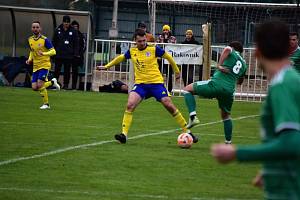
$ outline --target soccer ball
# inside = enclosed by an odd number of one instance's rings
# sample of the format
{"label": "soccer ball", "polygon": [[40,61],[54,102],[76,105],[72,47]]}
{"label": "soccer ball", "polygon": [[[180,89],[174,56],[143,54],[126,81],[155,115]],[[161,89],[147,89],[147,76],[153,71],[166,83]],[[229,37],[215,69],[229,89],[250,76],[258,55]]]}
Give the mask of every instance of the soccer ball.
{"label": "soccer ball", "polygon": [[189,148],[191,147],[193,143],[193,139],[191,135],[187,133],[183,133],[179,135],[177,141],[177,145],[182,148]]}

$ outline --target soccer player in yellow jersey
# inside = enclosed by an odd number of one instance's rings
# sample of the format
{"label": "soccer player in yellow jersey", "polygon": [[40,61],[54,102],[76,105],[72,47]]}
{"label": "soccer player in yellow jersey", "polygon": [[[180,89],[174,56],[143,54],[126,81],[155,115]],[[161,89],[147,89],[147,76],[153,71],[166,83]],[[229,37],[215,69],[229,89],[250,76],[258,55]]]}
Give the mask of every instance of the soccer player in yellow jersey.
{"label": "soccer player in yellow jersey", "polygon": [[25,64],[33,64],[32,85],[32,89],[40,92],[40,94],[43,99],[43,105],[39,108],[43,110],[46,109],[50,109],[47,90],[46,88],[53,85],[59,90],[61,88],[58,84],[56,79],[54,78],[49,82],[47,78],[49,70],[51,67],[50,57],[56,54],[55,50],[49,39],[41,34],[41,27],[40,22],[34,20],[31,27],[33,35],[28,39],[30,50],[29,57]]}
{"label": "soccer player in yellow jersey", "polygon": [[153,97],[162,104],[173,117],[180,126],[183,132],[189,133],[193,138],[193,142],[196,143],[199,139],[191,133],[186,127],[187,123],[180,112],[173,103],[167,90],[164,85],[164,81],[158,67],[157,57],[161,57],[167,59],[172,66],[177,78],[181,76],[178,68],[173,58],[166,52],[158,46],[153,46],[147,45],[146,40],[146,35],[145,31],[141,29],[137,29],[134,35],[134,39],[136,43],[136,47],[131,47],[126,53],[119,56],[104,66],[97,66],[97,70],[104,70],[109,68],[127,59],[131,59],[134,64],[134,70],[135,84],[133,88],[129,94],[128,99],[127,106],[123,118],[122,126],[122,130],[121,134],[115,135],[115,139],[122,143],[126,143],[127,139],[128,131],[130,127],[132,121],[133,113],[135,109],[143,99]]}

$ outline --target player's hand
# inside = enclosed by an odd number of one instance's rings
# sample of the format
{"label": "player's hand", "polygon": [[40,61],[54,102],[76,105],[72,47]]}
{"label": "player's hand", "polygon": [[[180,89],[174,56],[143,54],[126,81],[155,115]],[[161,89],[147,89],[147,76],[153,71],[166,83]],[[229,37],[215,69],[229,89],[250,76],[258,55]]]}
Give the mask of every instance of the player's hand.
{"label": "player's hand", "polygon": [[256,176],[252,181],[252,183],[255,187],[262,188],[263,186],[263,178],[261,172],[258,172]]}
{"label": "player's hand", "polygon": [[229,163],[231,161],[235,160],[236,156],[236,150],[234,146],[233,145],[225,144],[213,144],[211,148],[211,153],[212,155],[218,162],[223,163]]}
{"label": "player's hand", "polygon": [[27,61],[26,59],[26,64],[29,65],[33,64],[32,63],[32,61],[28,59]]}
{"label": "player's hand", "polygon": [[43,54],[42,50],[38,50],[37,54],[40,56],[44,55]]}
{"label": "player's hand", "polygon": [[107,68],[103,66],[96,66],[96,70],[100,70],[99,71],[103,70],[107,70]]}
{"label": "player's hand", "polygon": [[230,71],[230,70],[222,66],[218,66],[218,68],[221,72],[225,73],[229,73]]}
{"label": "player's hand", "polygon": [[180,79],[180,73],[175,73],[175,76],[176,80]]}

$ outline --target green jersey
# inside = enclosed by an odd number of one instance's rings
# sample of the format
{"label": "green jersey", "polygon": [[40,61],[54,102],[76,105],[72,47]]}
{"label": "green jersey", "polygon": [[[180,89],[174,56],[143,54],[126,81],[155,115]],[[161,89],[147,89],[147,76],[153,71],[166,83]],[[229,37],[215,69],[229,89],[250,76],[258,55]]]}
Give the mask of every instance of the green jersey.
{"label": "green jersey", "polygon": [[230,71],[229,73],[225,73],[218,70],[216,71],[211,79],[211,80],[216,82],[223,86],[226,89],[230,91],[234,92],[237,80],[245,75],[246,69],[247,71],[247,66],[244,59],[242,57],[239,52],[232,49],[231,53],[228,56],[224,61],[222,65],[225,68],[229,69]]}
{"label": "green jersey", "polygon": [[[261,135],[263,144],[261,145],[246,147],[240,147],[237,151],[237,157],[239,161],[263,160],[263,177],[266,199],[299,200],[300,198],[300,158],[299,153],[295,156],[291,154],[295,152],[299,152],[300,143],[300,75],[293,68],[289,67],[280,71],[272,80],[269,88],[267,97],[264,103],[261,116]],[[294,142],[295,145],[290,145]]]}
{"label": "green jersey", "polygon": [[300,73],[300,47],[299,47],[291,54],[290,59],[292,63],[292,64],[299,73]]}

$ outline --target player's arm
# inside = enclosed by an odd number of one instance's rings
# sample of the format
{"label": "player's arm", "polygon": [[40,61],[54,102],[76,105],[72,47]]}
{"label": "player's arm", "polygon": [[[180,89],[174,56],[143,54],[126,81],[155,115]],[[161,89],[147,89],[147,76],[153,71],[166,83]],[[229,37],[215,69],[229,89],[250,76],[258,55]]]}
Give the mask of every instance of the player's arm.
{"label": "player's arm", "polygon": [[225,73],[229,73],[231,71],[228,69],[223,67],[222,65],[224,62],[224,61],[229,55],[232,51],[232,48],[229,46],[227,46],[227,48],[226,46],[222,52],[217,65],[218,70],[219,70]]}
{"label": "player's arm", "polygon": [[32,63],[33,59],[33,53],[31,48],[30,47],[30,43],[28,38],[28,46],[30,50],[28,59],[26,60],[26,64],[30,65]]}
{"label": "player's arm", "polygon": [[299,158],[300,156],[300,148],[299,144],[300,138],[300,132],[296,130],[285,130],[281,132],[279,137],[270,142],[264,143],[260,145],[256,145],[247,147],[238,147],[236,151],[236,156],[237,160],[242,161],[250,161],[273,160],[279,160],[277,159],[285,160]]}
{"label": "player's arm", "polygon": [[156,46],[156,55],[157,57],[161,57],[168,60],[168,61],[172,67],[172,68],[175,73],[176,79],[180,78],[180,71],[175,61],[171,55],[164,50],[158,46]]}
{"label": "player's arm", "polygon": [[238,78],[237,83],[237,84],[241,85],[243,82],[245,78],[246,69],[243,74]]}
{"label": "player's arm", "polygon": [[126,60],[126,58],[125,54],[122,54],[118,56],[111,61],[107,64],[104,66],[96,66],[96,69],[99,70],[104,70],[108,69],[113,66],[118,64]]}
{"label": "player's arm", "polygon": [[26,64],[30,65],[32,63],[33,59],[33,53],[30,49],[29,57],[26,61]]}
{"label": "player's arm", "polygon": [[222,144],[216,144],[211,147],[211,153],[214,158],[221,163],[227,163],[234,160],[237,160],[242,162],[251,161],[279,160],[299,159],[300,155],[300,148],[299,144],[300,138],[300,132],[297,130],[292,130],[286,129],[280,133],[279,137],[269,142],[258,145],[245,146],[241,147],[236,147],[232,145]]}
{"label": "player's arm", "polygon": [[51,56],[56,55],[56,51],[53,46],[49,39],[47,37],[45,40],[45,47],[49,50],[44,52],[43,53],[40,49],[39,53],[40,55]]}

